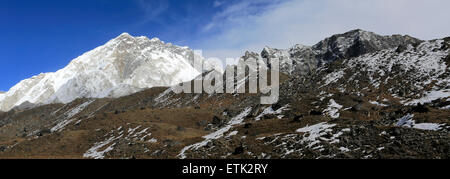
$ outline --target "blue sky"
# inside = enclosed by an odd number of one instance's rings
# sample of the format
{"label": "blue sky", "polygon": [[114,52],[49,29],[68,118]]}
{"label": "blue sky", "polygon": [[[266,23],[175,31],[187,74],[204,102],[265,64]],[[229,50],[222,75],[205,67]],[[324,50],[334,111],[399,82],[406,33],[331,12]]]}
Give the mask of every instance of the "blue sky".
{"label": "blue sky", "polygon": [[408,34],[425,40],[450,36],[450,12],[447,8],[450,4],[448,0],[326,0],[38,0],[1,0],[0,5],[0,91],[6,91],[21,80],[37,75],[42,72],[53,72],[67,65],[71,60],[119,35],[124,31],[136,36],[157,37],[167,42],[202,50],[207,57],[238,57],[248,50],[259,52],[265,45],[281,48],[287,48],[298,43],[311,45],[330,35],[358,28],[386,35],[393,34]]}

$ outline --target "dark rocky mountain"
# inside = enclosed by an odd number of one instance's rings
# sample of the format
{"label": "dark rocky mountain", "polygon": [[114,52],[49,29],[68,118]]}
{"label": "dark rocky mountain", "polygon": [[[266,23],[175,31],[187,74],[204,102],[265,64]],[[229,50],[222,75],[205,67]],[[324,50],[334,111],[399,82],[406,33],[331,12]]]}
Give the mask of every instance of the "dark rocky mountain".
{"label": "dark rocky mountain", "polygon": [[342,34],[334,35],[324,40],[313,46],[313,49],[319,52],[320,56],[324,62],[328,62],[348,58],[357,57],[364,54],[386,49],[395,48],[399,46],[406,46],[410,44],[417,44],[423,42],[420,40],[406,35],[404,36],[400,35],[384,36],[378,35],[372,32],[369,32],[358,29]]}
{"label": "dark rocky mountain", "polygon": [[[176,94],[169,88],[154,88],[119,98],[79,99],[67,104],[52,104],[24,110],[18,109],[0,114],[0,158],[249,158],[254,159],[297,158],[305,159],[338,158],[365,159],[408,158],[450,158],[450,42],[449,38],[427,41],[423,41],[407,36],[382,36],[360,30],[356,30],[344,34],[332,36],[311,47],[298,45],[286,50],[265,48],[261,54],[248,52],[240,60],[255,58],[263,60],[269,58],[281,58],[280,100],[274,105],[260,105],[260,97],[264,94],[220,94]],[[241,85],[249,82],[242,80]]]}
{"label": "dark rocky mountain", "polygon": [[324,64],[332,62],[337,60],[355,57],[365,54],[387,49],[395,48],[400,46],[404,48],[408,45],[422,42],[421,40],[408,36],[395,35],[389,36],[384,36],[378,35],[372,32],[363,31],[358,29],[342,34],[334,35],[321,41],[315,45],[311,46],[297,45],[289,49],[277,49],[266,47],[261,53],[261,57],[266,59],[271,58],[280,58],[282,63],[281,71],[288,74],[297,75],[305,75],[314,72],[316,69]]}

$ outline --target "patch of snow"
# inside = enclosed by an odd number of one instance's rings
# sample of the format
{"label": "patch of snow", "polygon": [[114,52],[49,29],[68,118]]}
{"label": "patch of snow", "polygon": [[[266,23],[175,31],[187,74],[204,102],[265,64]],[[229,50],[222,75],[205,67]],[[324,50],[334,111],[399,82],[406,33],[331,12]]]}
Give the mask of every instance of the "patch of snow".
{"label": "patch of snow", "polygon": [[135,128],[129,128],[128,131],[128,136],[131,136],[135,131],[141,127],[141,125],[140,125]]}
{"label": "patch of snow", "polygon": [[273,107],[267,107],[267,109],[266,107],[262,113],[261,111],[261,114],[256,117],[255,120],[258,121],[265,115],[269,114],[273,114],[276,112],[271,108]]}
{"label": "patch of snow", "polygon": [[413,121],[412,120],[414,116],[414,114],[409,114],[399,119],[396,125],[399,126],[409,126],[413,125]]}
{"label": "patch of snow", "polygon": [[238,115],[233,118],[228,122],[226,126],[214,132],[203,137],[206,140],[201,141],[201,142],[190,145],[183,148],[178,156],[182,159],[186,159],[185,152],[192,149],[199,149],[199,148],[207,145],[207,143],[213,140],[217,139],[221,137],[235,125],[242,123],[245,118],[245,117],[249,115],[252,109],[252,107],[248,107]]}
{"label": "patch of snow", "polygon": [[[105,137],[109,136],[109,138],[108,138],[103,141],[95,143],[83,156],[83,157],[88,158],[100,159],[104,158],[104,154],[113,150],[115,145],[117,141],[125,136],[126,140],[140,141],[142,142],[146,140],[146,138],[150,137],[152,134],[148,132],[148,128],[143,129],[138,132],[136,132],[136,131],[143,126],[138,126],[134,128],[130,128],[127,130],[122,126],[121,126],[116,129],[114,129],[108,133],[103,136]],[[147,141],[149,143],[156,143],[157,139],[153,138]],[[126,131],[127,135],[126,136],[124,134]],[[104,147],[109,146],[106,148]]]}
{"label": "patch of snow", "polygon": [[413,119],[414,115],[413,114],[409,114],[399,119],[396,125],[398,126],[405,127],[413,128],[423,130],[428,130],[437,131],[442,129],[442,126],[444,126],[444,124],[430,123],[422,123],[416,124],[416,123]]}
{"label": "patch of snow", "polygon": [[[289,105],[290,104],[286,105],[275,111],[272,107],[268,107],[264,109],[265,110],[254,119],[257,121],[259,121],[262,117],[266,115],[273,114],[275,115],[280,114],[284,111],[289,110]],[[281,114],[280,116],[278,116],[279,119],[280,117],[281,116],[282,119],[282,115]]]}
{"label": "patch of snow", "polygon": [[442,124],[430,123],[421,123],[417,124],[414,124],[413,128],[424,130],[429,130],[436,131],[441,130],[443,125]]}
{"label": "patch of snow", "polygon": [[426,92],[425,96],[419,99],[415,99],[411,101],[405,103],[405,101],[402,102],[406,105],[416,105],[420,103],[423,104],[429,103],[435,100],[445,98],[450,97],[450,90],[442,90],[438,91],[432,91]]}
{"label": "patch of snow", "polygon": [[344,71],[336,71],[338,72],[334,72],[327,75],[324,79],[325,81],[323,86],[327,86],[332,83],[334,83],[338,81],[340,79],[345,75]]}
{"label": "patch of snow", "polygon": [[234,131],[230,132],[227,136],[228,137],[234,136],[238,134],[238,131]]}
{"label": "patch of snow", "polygon": [[58,124],[55,125],[51,130],[51,132],[54,132],[63,130],[65,126],[66,126],[77,119],[73,118],[75,119],[70,119],[74,116],[82,111],[87,107],[93,102],[96,100],[90,100],[88,101],[83,103],[75,107],[62,115],[63,117]]}
{"label": "patch of snow", "polygon": [[89,114],[88,117],[89,118],[90,118],[94,117],[94,113],[95,114],[109,104],[111,103],[107,103],[103,105],[94,111]]}
{"label": "patch of snow", "polygon": [[258,137],[260,138],[256,138],[256,140],[263,140],[267,137]]}
{"label": "patch of snow", "polygon": [[390,105],[383,104],[376,101],[370,101],[368,102],[374,105],[385,107],[389,106]]}
{"label": "patch of snow", "polygon": [[318,100],[322,101],[326,98],[328,97],[332,97],[334,95],[332,94],[328,94],[326,95],[323,94],[319,95],[320,99]]}
{"label": "patch of snow", "polygon": [[75,121],[77,119],[70,119],[68,120],[64,120],[60,122],[52,128],[51,127],[51,132],[58,132],[63,130],[65,126],[66,126],[71,123]]}
{"label": "patch of snow", "polygon": [[146,134],[148,129],[150,128],[146,128],[144,129],[143,130],[139,132],[134,134],[133,137],[135,137],[139,136],[143,134]]}
{"label": "patch of snow", "polygon": [[261,157],[264,158],[268,155],[265,153],[261,153]]}
{"label": "patch of snow", "polygon": [[56,115],[56,114],[67,106],[67,104],[58,109],[52,112],[51,115],[54,115],[52,116]]}
{"label": "patch of snow", "polygon": [[350,149],[349,149],[345,147],[340,147],[339,150],[341,150],[343,152],[350,152]]}
{"label": "patch of snow", "polygon": [[351,107],[346,108],[342,109],[342,111],[347,111],[353,108]]}
{"label": "patch of snow", "polygon": [[341,108],[342,110],[343,106],[336,103],[334,99],[330,99],[329,103],[328,108],[323,111],[323,113],[331,117],[332,118],[339,118],[340,114],[338,113]]}
{"label": "patch of snow", "polygon": [[169,88],[167,89],[162,93],[158,95],[159,96],[154,99],[154,100],[157,104],[160,103],[161,103],[167,100],[169,97],[168,95],[173,92],[173,88]]}
{"label": "patch of snow", "polygon": [[[88,158],[99,159],[103,159],[105,154],[106,153],[112,151],[115,144],[115,143],[113,144],[111,144],[114,140],[115,140],[121,137],[121,136],[117,137],[111,137],[101,142],[95,143],[93,147],[92,147],[85,153],[84,153],[83,157]],[[110,145],[106,149],[100,150],[102,148],[106,147],[109,143]]]}
{"label": "patch of snow", "polygon": [[332,132],[332,127],[336,126],[336,124],[328,124],[325,122],[314,125],[310,126],[307,126],[296,130],[296,132],[301,133],[306,133],[302,136],[305,138],[301,141],[304,143],[305,142],[309,142],[308,148],[309,147],[311,147],[319,143],[320,142],[318,139],[323,136],[327,134],[328,132]]}

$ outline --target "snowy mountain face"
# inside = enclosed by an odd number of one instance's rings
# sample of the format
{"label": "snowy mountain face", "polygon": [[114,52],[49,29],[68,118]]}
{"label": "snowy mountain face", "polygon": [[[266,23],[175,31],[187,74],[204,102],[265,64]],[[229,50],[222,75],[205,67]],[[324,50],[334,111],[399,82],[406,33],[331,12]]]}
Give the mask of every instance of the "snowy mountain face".
{"label": "snowy mountain face", "polygon": [[7,111],[24,103],[31,104],[67,103],[79,98],[114,98],[119,97],[137,92],[143,89],[159,86],[170,86],[190,80],[202,73],[193,68],[194,59],[203,61],[203,57],[194,58],[194,52],[188,48],[176,46],[169,43],[165,43],[156,38],[150,39],[146,37],[133,37],[125,33],[97,48],[73,60],[68,66],[54,73],[44,73],[22,81],[13,87],[7,92],[0,95],[0,111]]}
{"label": "snowy mountain face", "polygon": [[321,41],[313,46],[295,45],[294,47],[287,49],[276,49],[267,47],[261,52],[261,56],[266,59],[271,58],[279,58],[281,62],[280,67],[282,72],[293,75],[300,75],[302,76],[315,71],[319,67],[323,64],[332,62],[337,60],[355,57],[372,52],[393,48],[400,46],[406,46],[409,44],[417,44],[421,42],[420,40],[407,36],[396,35],[390,36],[382,36],[374,33],[361,30],[355,30],[342,34],[334,35]]}
{"label": "snowy mountain face", "polygon": [[355,58],[346,59],[336,64],[330,65],[327,69],[323,69],[318,73],[324,77],[321,84],[321,89],[336,89],[343,93],[348,93],[360,96],[378,96],[377,101],[373,102],[381,104],[383,99],[379,99],[379,96],[384,96],[398,100],[404,106],[430,103],[441,99],[446,100],[450,95],[450,78],[449,59],[450,55],[449,42],[442,39],[423,42],[419,44],[398,47],[366,54]]}
{"label": "snowy mountain face", "polygon": [[5,93],[6,92],[0,92],[0,102],[2,100]]}

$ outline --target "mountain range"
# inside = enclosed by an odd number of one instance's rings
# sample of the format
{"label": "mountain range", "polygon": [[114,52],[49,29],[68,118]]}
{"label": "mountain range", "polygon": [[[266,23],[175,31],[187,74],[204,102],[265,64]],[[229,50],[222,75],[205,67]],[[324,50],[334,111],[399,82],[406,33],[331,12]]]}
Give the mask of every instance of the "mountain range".
{"label": "mountain range", "polygon": [[[261,53],[247,52],[240,58],[240,62],[253,58],[265,61],[270,58],[278,58],[280,62],[280,96],[277,103],[270,105],[262,105],[259,100],[262,95],[249,93],[175,94],[171,87],[181,82],[195,80],[212,72],[196,70],[193,66],[195,59],[200,59],[205,65],[214,66],[188,48],[165,43],[155,38],[133,37],[125,33],[103,45],[75,59],[66,67],[54,73],[46,73],[24,80],[0,96],[0,128],[0,158],[253,158],[262,159],[285,158],[361,158],[450,158],[450,38],[446,38],[426,41],[405,35],[384,36],[358,29],[329,37],[312,46],[296,45],[289,49],[264,48]],[[249,84],[248,78],[236,85]],[[268,69],[273,65],[266,63]]]}

